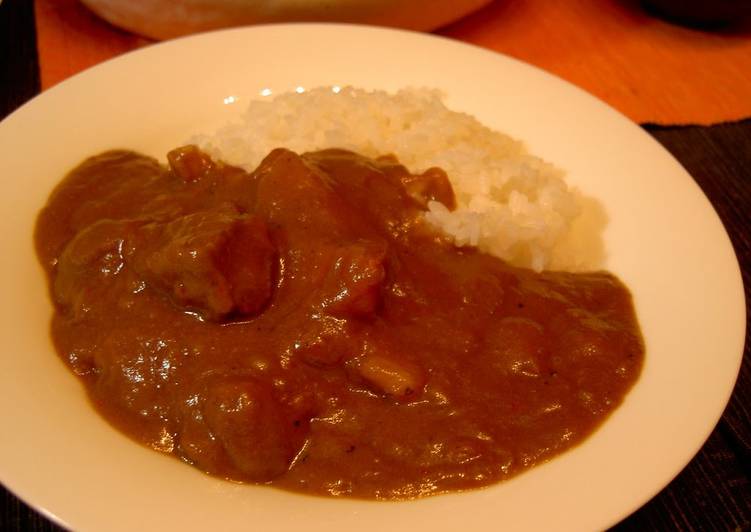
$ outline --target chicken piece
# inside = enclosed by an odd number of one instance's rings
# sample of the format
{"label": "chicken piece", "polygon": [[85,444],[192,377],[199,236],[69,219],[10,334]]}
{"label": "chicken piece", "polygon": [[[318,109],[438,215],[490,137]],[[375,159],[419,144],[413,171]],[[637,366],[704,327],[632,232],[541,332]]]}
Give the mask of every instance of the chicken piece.
{"label": "chicken piece", "polygon": [[324,283],[324,299],[323,306],[329,314],[340,317],[370,318],[375,314],[380,304],[382,287],[386,276],[384,263],[386,255],[386,244],[382,242],[368,241],[359,241],[354,243],[343,246],[336,250],[337,257]]}
{"label": "chicken piece", "polygon": [[270,240],[265,222],[256,216],[239,214],[228,207],[186,215],[166,224],[150,224],[143,227],[135,244],[131,261],[134,268],[151,286],[163,291],[178,305],[201,312],[207,319],[218,320],[233,315],[251,315],[259,313],[270,300],[275,272],[276,251]]}

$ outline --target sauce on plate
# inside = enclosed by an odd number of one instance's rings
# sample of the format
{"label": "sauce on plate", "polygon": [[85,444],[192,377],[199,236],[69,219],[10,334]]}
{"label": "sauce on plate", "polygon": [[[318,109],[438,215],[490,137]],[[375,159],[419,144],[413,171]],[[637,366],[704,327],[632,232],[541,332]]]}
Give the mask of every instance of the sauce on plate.
{"label": "sauce on plate", "polygon": [[644,349],[630,294],[619,280],[607,272],[580,274],[533,271],[514,267],[470,247],[457,247],[425,222],[422,216],[430,199],[454,208],[454,194],[444,172],[435,168],[413,176],[391,156],[372,159],[335,149],[298,155],[282,148],[272,151],[253,174],[212,160],[195,147],[185,146],[169,153],[170,167],[129,151],[110,151],[84,161],[55,189],[38,219],[35,238],[38,255],[47,272],[55,311],[51,329],[56,350],[85,385],[98,411],[120,431],[159,451],[172,454],[215,476],[316,494],[385,499],[401,499],[483,486],[506,479],[583,441],[622,401],[641,371]]}

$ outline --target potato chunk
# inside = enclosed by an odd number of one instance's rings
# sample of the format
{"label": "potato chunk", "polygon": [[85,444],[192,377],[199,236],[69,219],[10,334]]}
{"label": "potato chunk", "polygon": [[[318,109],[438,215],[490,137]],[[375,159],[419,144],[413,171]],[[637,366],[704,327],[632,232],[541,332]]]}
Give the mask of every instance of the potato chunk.
{"label": "potato chunk", "polygon": [[359,361],[357,369],[360,376],[379,392],[402,399],[407,398],[421,391],[425,383],[425,379],[421,370],[415,365],[405,360],[400,360],[387,354],[375,353],[366,353]]}

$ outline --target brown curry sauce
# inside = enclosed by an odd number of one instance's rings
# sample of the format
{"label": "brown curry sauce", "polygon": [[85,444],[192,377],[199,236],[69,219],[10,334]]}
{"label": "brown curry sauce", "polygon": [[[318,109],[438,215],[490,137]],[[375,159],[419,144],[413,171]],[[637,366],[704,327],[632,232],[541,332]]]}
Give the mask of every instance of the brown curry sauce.
{"label": "brown curry sauce", "polygon": [[273,151],[253,174],[214,161],[192,146],[170,152],[170,168],[130,151],[111,151],[84,161],[56,188],[38,219],[35,236],[38,255],[47,272],[55,308],[51,334],[59,354],[84,383],[93,402],[106,419],[133,438],[163,452],[173,454],[213,475],[311,493],[370,498],[406,498],[483,486],[508,478],[582,441],[619,405],[641,372],[643,346],[629,291],[611,274],[538,273],[514,267],[469,247],[458,248],[421,218],[428,199],[453,207],[454,195],[444,173],[436,168],[413,176],[391,156],[372,160],[338,149],[298,155],[283,149]]}

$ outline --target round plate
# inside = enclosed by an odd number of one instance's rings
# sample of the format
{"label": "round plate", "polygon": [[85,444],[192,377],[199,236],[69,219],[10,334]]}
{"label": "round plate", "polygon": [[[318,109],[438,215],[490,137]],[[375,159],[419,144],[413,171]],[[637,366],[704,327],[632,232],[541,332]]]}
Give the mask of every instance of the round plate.
{"label": "round plate", "polygon": [[[3,260],[0,266],[0,287],[5,301],[0,316],[4,346],[0,364],[0,480],[19,496],[57,522],[79,530],[228,530],[249,528],[284,530],[367,530],[592,529],[607,527],[644,504],[686,465],[712,431],[730,395],[742,356],[745,310],[739,268],[726,233],[707,199],[683,168],[644,131],[599,101],[553,76],[509,58],[449,40],[402,31],[353,26],[307,25],[264,26],[206,34],[152,46],[95,67],[40,95],[0,124],[0,174],[7,188],[2,197]],[[631,288],[646,342],[646,362],[642,376],[623,404],[587,442],[553,460],[507,482],[486,489],[399,503],[328,499],[293,494],[266,487],[234,484],[211,478],[175,460],[137,445],[111,428],[88,404],[83,387],[56,356],[47,337],[51,310],[42,273],[32,250],[34,217],[61,176],[86,156],[118,146],[160,156],[195,133],[208,131],[242,112],[248,100],[264,93],[335,84],[392,90],[407,86],[437,87],[445,91],[449,107],[471,113],[488,125],[525,141],[530,151],[566,170],[569,182],[601,202],[610,218],[604,234],[608,267]]]}

